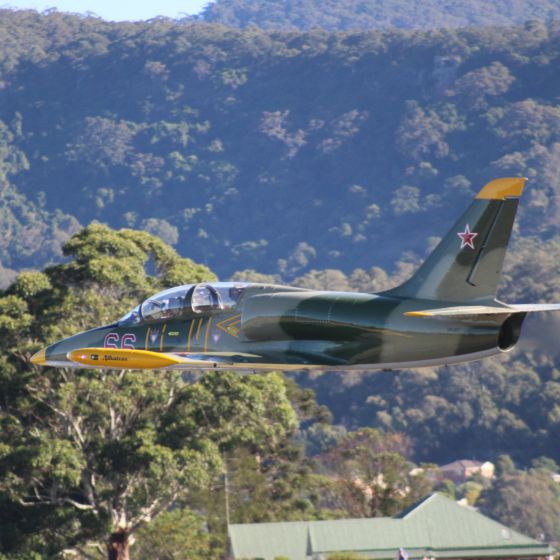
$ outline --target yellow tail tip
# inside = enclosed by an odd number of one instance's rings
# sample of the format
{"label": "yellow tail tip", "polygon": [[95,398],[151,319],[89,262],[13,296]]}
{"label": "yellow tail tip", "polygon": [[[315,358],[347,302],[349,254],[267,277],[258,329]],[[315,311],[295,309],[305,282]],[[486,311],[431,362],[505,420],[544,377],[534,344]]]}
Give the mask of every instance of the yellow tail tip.
{"label": "yellow tail tip", "polygon": [[486,184],[480,191],[476,197],[478,199],[486,199],[503,200],[510,197],[520,197],[522,193],[527,178],[519,177],[515,178],[502,178],[496,179]]}

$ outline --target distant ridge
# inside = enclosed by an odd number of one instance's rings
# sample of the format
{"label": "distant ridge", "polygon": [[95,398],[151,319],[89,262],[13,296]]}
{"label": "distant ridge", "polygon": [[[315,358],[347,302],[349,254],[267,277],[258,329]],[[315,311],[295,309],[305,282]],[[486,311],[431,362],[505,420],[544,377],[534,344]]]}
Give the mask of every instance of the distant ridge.
{"label": "distant ridge", "polygon": [[[210,266],[222,279],[248,269],[274,276],[263,281],[290,281],[309,272],[306,286],[317,285],[317,271],[328,269],[328,289],[343,289],[353,274],[352,289],[378,291],[402,282],[481,185],[498,176],[528,176],[531,202],[522,209],[520,231],[543,242],[560,233],[560,176],[556,170],[560,151],[559,25],[534,22],[518,27],[427,31],[297,32],[281,33],[165,19],[118,23],[57,12],[0,10],[0,287],[8,285],[18,271],[62,260],[62,244],[81,227],[97,220],[116,228],[129,227],[153,232],[187,256]],[[367,271],[374,265],[375,290]]]}
{"label": "distant ridge", "polygon": [[238,28],[246,28],[253,25],[265,29],[301,30],[305,31],[317,28],[333,31],[397,28],[406,29],[451,28],[522,24],[529,20],[551,21],[560,17],[560,3],[554,0],[497,0],[490,2],[483,0],[456,0],[451,2],[443,0],[226,0],[218,0],[206,6],[199,18],[210,23],[219,23]]}

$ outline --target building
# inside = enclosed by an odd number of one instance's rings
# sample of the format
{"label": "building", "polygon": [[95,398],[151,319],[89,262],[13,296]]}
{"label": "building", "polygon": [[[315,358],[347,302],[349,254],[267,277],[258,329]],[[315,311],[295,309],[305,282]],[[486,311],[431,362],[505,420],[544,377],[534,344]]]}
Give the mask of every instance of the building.
{"label": "building", "polygon": [[440,471],[443,478],[449,479],[456,483],[462,483],[475,474],[479,472],[482,477],[491,480],[494,476],[495,468],[493,463],[487,461],[483,463],[483,462],[471,460],[458,460],[440,467]]}
{"label": "building", "polygon": [[230,525],[229,530],[231,558],[238,560],[273,560],[280,557],[292,560],[326,560],[330,554],[338,552],[354,552],[367,559],[384,560],[395,560],[399,549],[404,548],[411,559],[432,558],[436,559],[509,560],[523,559],[528,560],[544,559],[555,553],[551,546],[523,535],[471,509],[460,505],[440,494],[433,493],[394,518],[374,518]]}

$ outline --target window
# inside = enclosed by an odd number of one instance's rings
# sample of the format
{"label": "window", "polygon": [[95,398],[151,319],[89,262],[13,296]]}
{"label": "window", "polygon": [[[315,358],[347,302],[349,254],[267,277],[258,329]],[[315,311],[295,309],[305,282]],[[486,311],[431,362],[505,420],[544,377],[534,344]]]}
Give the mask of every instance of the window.
{"label": "window", "polygon": [[140,313],[143,320],[147,322],[172,319],[181,317],[187,310],[187,301],[191,286],[180,286],[157,294],[143,302],[140,308]]}
{"label": "window", "polygon": [[241,299],[246,288],[247,284],[237,283],[217,283],[213,285],[216,289],[220,297],[223,308],[228,309],[236,307]]}
{"label": "window", "polygon": [[118,320],[118,326],[135,325],[140,323],[140,307],[139,305]]}
{"label": "window", "polygon": [[196,313],[202,313],[210,311],[220,310],[224,309],[220,297],[217,291],[213,286],[201,284],[195,287],[192,294],[191,303],[192,311]]}
{"label": "window", "polygon": [[152,296],[124,316],[118,321],[119,325],[134,325],[143,322],[151,322],[189,317],[193,314],[212,313],[235,308],[243,297],[247,284],[241,283],[218,282],[210,284],[184,285],[161,292]]}

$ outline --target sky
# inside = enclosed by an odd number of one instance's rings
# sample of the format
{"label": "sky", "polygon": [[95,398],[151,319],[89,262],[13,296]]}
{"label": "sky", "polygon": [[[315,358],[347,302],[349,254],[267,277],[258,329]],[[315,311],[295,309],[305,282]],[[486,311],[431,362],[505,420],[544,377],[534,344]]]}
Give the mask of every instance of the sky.
{"label": "sky", "polygon": [[211,0],[83,0],[0,0],[0,8],[35,9],[41,11],[51,8],[55,8],[59,11],[81,13],[92,12],[105,19],[113,21],[134,20],[144,20],[159,16],[166,16],[175,18],[198,13]]}

